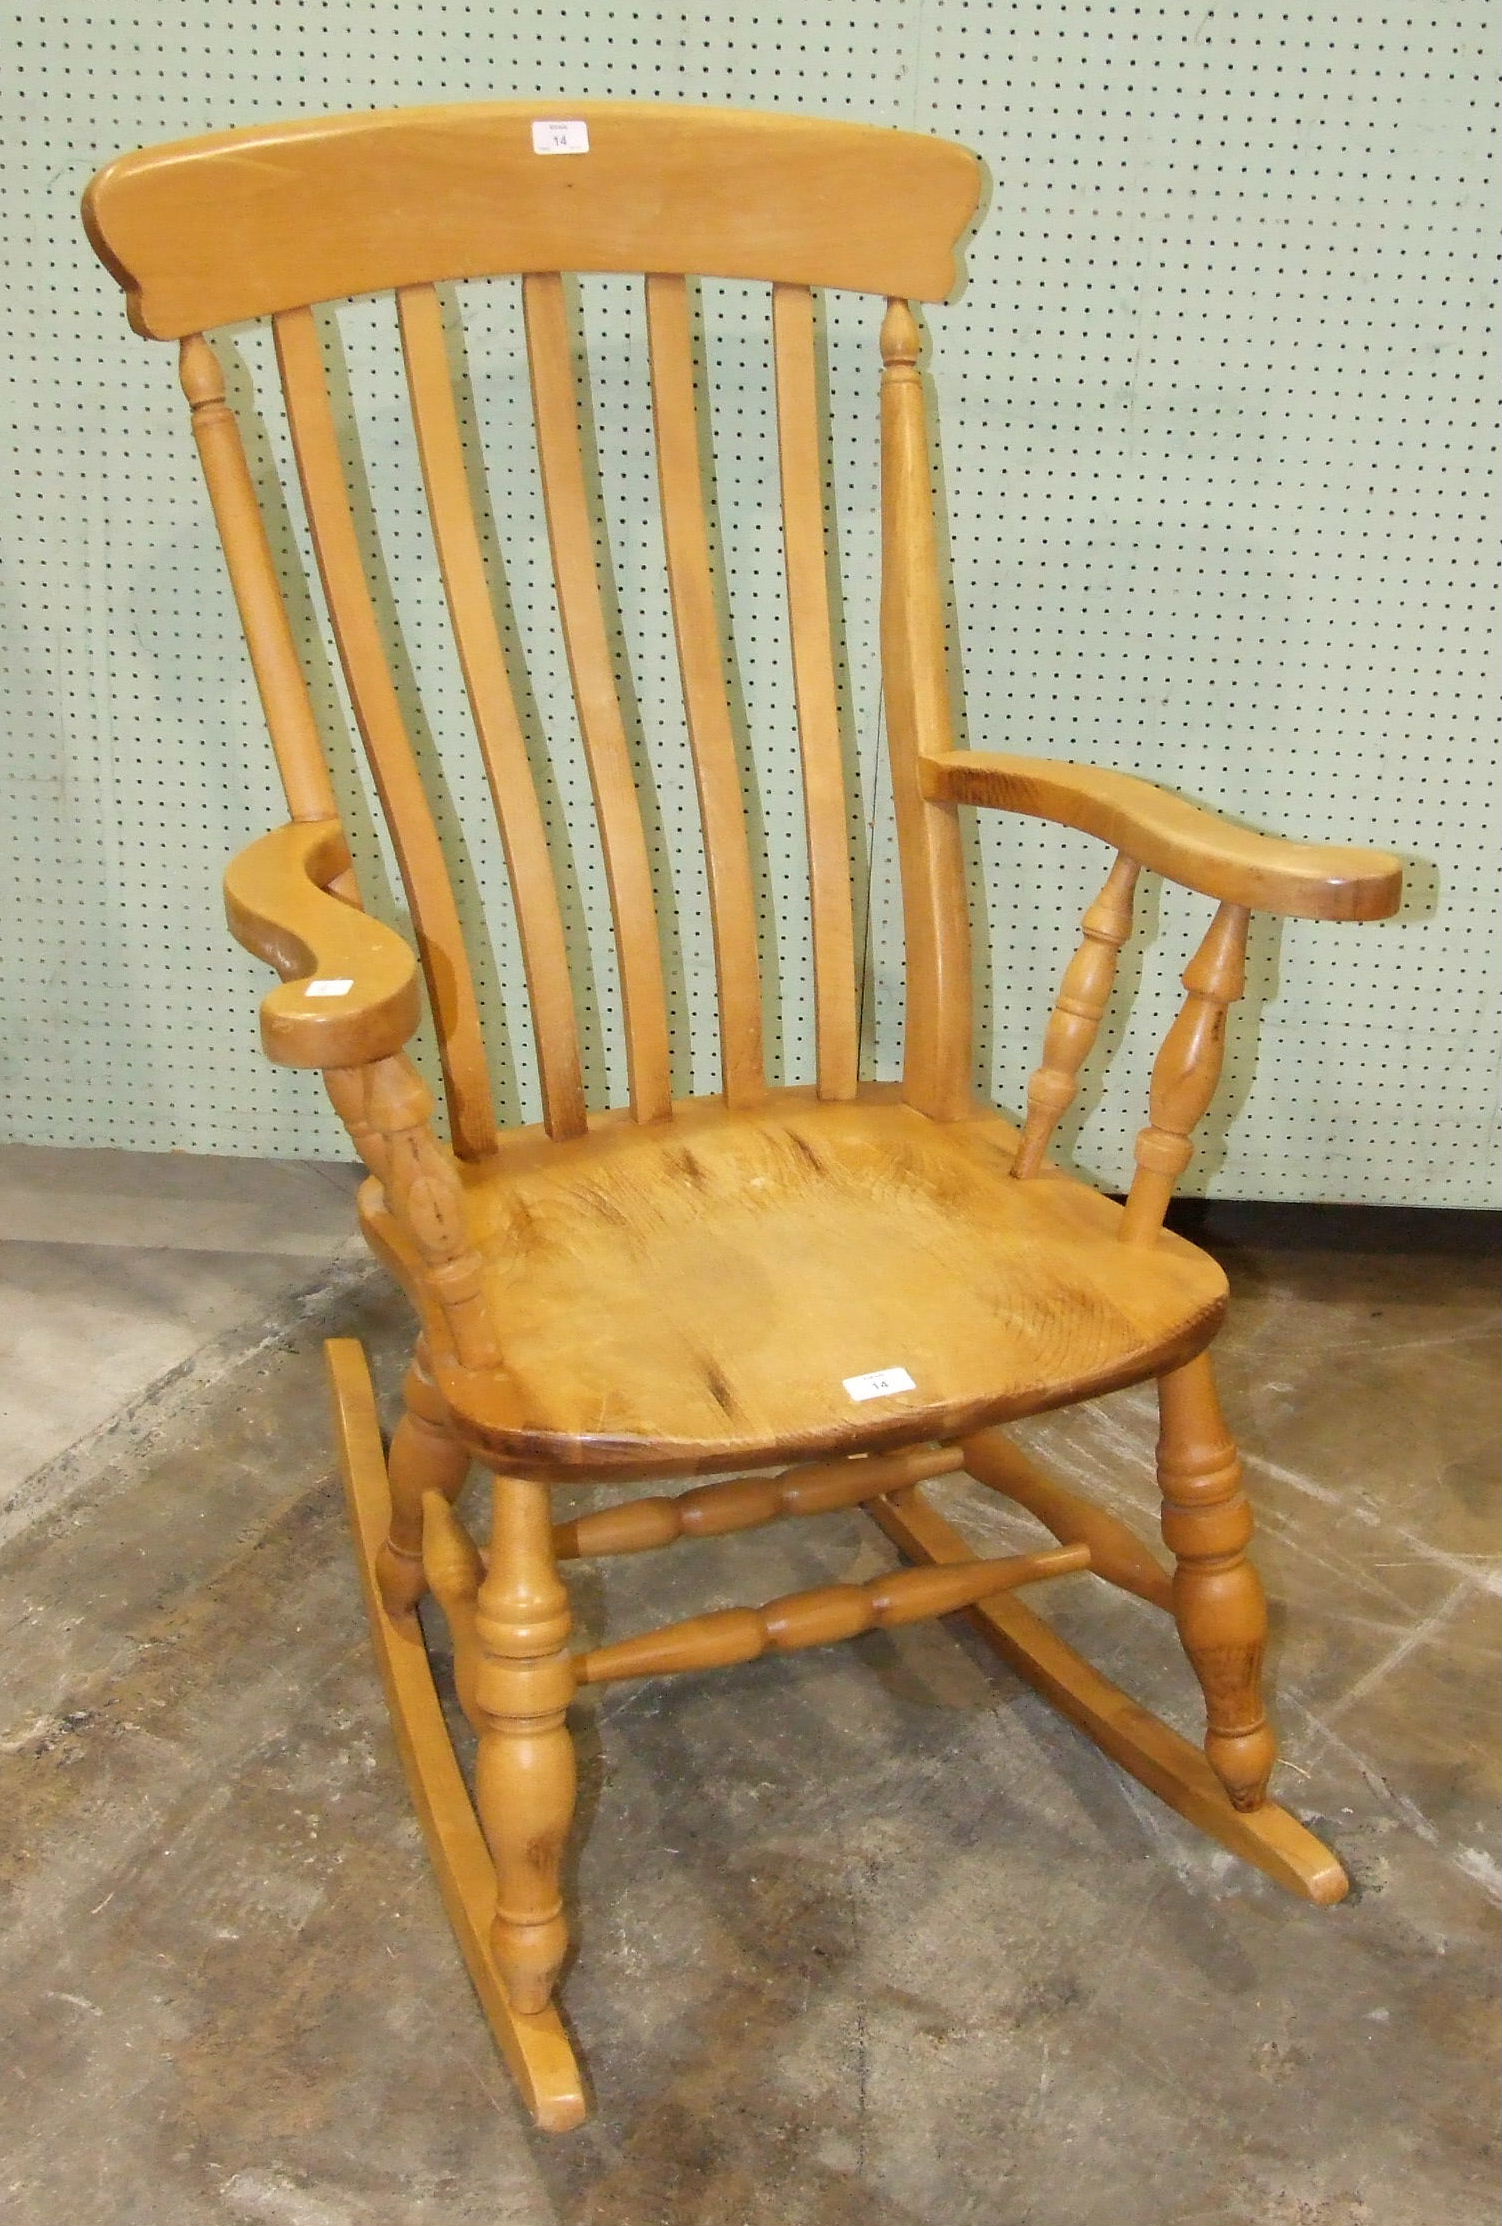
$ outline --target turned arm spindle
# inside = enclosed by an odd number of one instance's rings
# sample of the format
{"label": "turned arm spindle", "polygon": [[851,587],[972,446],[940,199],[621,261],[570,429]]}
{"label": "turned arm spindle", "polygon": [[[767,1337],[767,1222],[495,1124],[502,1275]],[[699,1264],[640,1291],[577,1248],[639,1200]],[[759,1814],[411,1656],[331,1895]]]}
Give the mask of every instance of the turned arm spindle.
{"label": "turned arm spindle", "polygon": [[376,1138],[381,1181],[392,1215],[423,1254],[429,1286],[438,1297],[459,1365],[475,1370],[495,1365],[499,1347],[484,1294],[482,1263],[469,1238],[463,1185],[453,1158],[431,1131],[432,1098],[410,1058],[400,1055],[375,1062],[367,1071],[365,1117]]}
{"label": "turned arm spindle", "polygon": [[1150,1097],[1150,1124],[1139,1133],[1135,1154],[1137,1167],[1119,1231],[1123,1242],[1151,1244],[1160,1230],[1177,1181],[1193,1157],[1192,1131],[1209,1106],[1222,1072],[1228,1008],[1244,991],[1248,909],[1223,902],[1182,978],[1188,995],[1165,1040],[1154,1068]]}
{"label": "turned arm spindle", "polygon": [[350,1136],[361,1161],[378,1181],[384,1180],[385,1164],[383,1140],[373,1124],[369,1108],[368,1069],[364,1067],[324,1069],[322,1078],[331,1103]]}
{"label": "turned arm spindle", "polygon": [[1058,1122],[1075,1098],[1081,1069],[1093,1046],[1114,985],[1119,954],[1131,932],[1133,897],[1140,867],[1132,860],[1119,853],[1097,898],[1083,917],[1084,940],[1067,967],[1045,1039],[1043,1059],[1028,1085],[1028,1117],[1012,1173],[1019,1180],[1038,1175]]}

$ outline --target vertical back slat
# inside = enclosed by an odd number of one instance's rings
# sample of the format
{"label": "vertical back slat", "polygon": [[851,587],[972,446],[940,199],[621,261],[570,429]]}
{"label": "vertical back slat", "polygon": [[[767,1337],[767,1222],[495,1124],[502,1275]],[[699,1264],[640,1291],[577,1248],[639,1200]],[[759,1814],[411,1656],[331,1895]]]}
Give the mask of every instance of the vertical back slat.
{"label": "vertical back slat", "polygon": [[765,1095],[761,996],[754,894],[741,778],[726,692],[722,645],[711,566],[687,282],[677,275],[652,274],[646,280],[654,414],[665,546],[681,674],[703,826],[718,977],[725,1098],[731,1106],[754,1104]]}
{"label": "vertical back slat", "polygon": [[279,364],[308,517],[341,661],[387,819],[412,915],[435,1020],[454,1147],[463,1158],[484,1158],[495,1149],[496,1120],[479,1019],[478,1004],[453,892],[436,827],[394,685],[362,561],[317,327],[310,309],[283,312],[274,319]]}
{"label": "vertical back slat", "polygon": [[840,728],[825,535],[813,294],[807,287],[778,284],[773,289],[773,331],[788,598],[810,866],[819,1094],[824,1099],[853,1099],[858,1081],[859,1035],[847,796]]}
{"label": "vertical back slat", "polygon": [[523,294],[541,474],[561,620],[595,801],[617,938],[633,1114],[640,1122],[663,1118],[672,1111],[666,996],[649,858],[607,633],[578,423],[578,398],[566,301],[559,273],[527,275]]}
{"label": "vertical back slat", "polygon": [[493,607],[468,479],[441,308],[433,286],[400,289],[397,301],[407,378],[432,527],[461,665],[508,863],[533,1020],[547,1132],[557,1138],[583,1134],[588,1122],[564,929],[545,828]]}
{"label": "vertical back slat", "polygon": [[936,1120],[962,1118],[970,1108],[972,1047],[968,898],[956,806],[928,801],[920,787],[919,760],[952,748],[952,723],[932,499],[930,454],[922,377],[917,367],[923,337],[907,301],[892,300],[882,326],[882,674],[904,899],[907,983],[903,1093],[906,1101]]}

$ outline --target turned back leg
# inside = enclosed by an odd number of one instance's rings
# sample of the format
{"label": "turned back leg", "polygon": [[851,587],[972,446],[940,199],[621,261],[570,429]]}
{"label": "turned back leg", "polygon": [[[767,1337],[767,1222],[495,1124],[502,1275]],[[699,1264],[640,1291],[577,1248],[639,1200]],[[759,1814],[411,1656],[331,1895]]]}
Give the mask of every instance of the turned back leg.
{"label": "turned back leg", "polygon": [[438,1491],[452,1503],[463,1488],[470,1465],[470,1455],[454,1434],[442,1399],[429,1374],[424,1343],[420,1340],[403,1384],[405,1411],[392,1440],[388,1464],[391,1499],[390,1528],[376,1558],[377,1581],[388,1613],[399,1617],[413,1611],[427,1588],[422,1566],[422,1503],[425,1492]]}
{"label": "turned back leg", "polygon": [[1263,1804],[1277,1743],[1262,1706],[1261,1673],[1267,1630],[1266,1604],[1261,1582],[1245,1552],[1253,1534],[1252,1514],[1241,1488],[1241,1463],[1220,1409],[1209,1357],[1203,1355],[1158,1380],[1161,1426],[1157,1461],[1164,1541],[1177,1559],[1171,1598],[1181,1641],[1200,1682],[1206,1705],[1205,1753],[1237,1810],[1250,1811]]}

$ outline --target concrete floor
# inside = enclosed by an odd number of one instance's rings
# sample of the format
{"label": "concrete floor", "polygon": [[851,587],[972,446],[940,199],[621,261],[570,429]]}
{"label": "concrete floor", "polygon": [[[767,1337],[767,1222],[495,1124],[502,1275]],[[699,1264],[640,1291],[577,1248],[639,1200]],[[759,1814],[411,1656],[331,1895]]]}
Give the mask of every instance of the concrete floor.
{"label": "concrete floor", "polygon": [[[1010,1678],[962,1627],[925,1627],[707,1677],[616,1688],[577,1711],[583,1779],[574,1886],[579,1942],[563,2001],[597,2094],[592,2123],[561,2140],[531,2132],[490,2047],[410,1821],[360,1619],[331,1460],[318,1348],[327,1333],[364,1337],[389,1396],[410,1334],[402,1306],[348,1248],[347,1172],[15,1152],[0,1159],[0,1200],[22,1232],[0,1286],[16,1346],[6,1361],[11,1542],[0,1557],[2,2203],[13,2226],[462,2226],[1476,2226],[1495,2215],[1493,2027],[1495,1527],[1493,1268],[1474,1258],[1229,1247],[1238,1301],[1221,1347],[1227,1404],[1247,1449],[1276,1624],[1272,1680],[1286,1748],[1276,1791],[1336,1844],[1358,1886],[1339,1910],[1308,1909],[1193,1835]],[[575,1587],[586,1635],[873,1571],[891,1557],[853,1514],[585,1570]],[[1195,1727],[1187,1674],[1153,1610],[1077,1578],[1050,1589],[1049,1609],[1110,1671],[1187,1730]],[[1149,1518],[1152,1402],[1136,1391],[1018,1433],[1113,1507]],[[999,1501],[963,1483],[938,1493],[986,1545],[1029,1534]]]}

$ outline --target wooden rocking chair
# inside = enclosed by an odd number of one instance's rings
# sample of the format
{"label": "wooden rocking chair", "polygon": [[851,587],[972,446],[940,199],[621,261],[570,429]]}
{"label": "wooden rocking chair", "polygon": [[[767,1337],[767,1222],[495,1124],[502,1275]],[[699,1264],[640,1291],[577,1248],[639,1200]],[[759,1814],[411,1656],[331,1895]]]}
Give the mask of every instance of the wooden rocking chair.
{"label": "wooden rocking chair", "polygon": [[[1220,1071],[1227,1006],[1241,993],[1249,909],[1340,921],[1392,914],[1402,882],[1394,857],[1258,837],[1121,773],[952,748],[919,332],[909,301],[945,298],[981,182],[963,147],[896,131],[788,116],[588,103],[454,106],[236,131],[121,158],[89,187],[85,221],[143,336],[180,342],[182,382],[292,815],[229,869],[230,926],[283,977],[261,1009],[268,1056],[319,1070],[367,1168],[361,1223],[422,1321],[388,1457],[360,1345],[329,1344],[337,1423],[368,1607],[403,1762],[469,1970],[529,2106],[544,2127],[576,2125],[586,2104],[553,1994],[567,1939],[558,1875],[575,1796],[568,1706],[579,1685],[712,1667],[966,1608],[1001,1655],[1140,1781],[1225,1846],[1316,1903],[1347,1890],[1336,1858],[1266,1794],[1275,1748],[1259,1689],[1266,1606],[1246,1550],[1253,1526],[1206,1354],[1227,1300],[1219,1265],[1162,1225]],[[313,304],[393,290],[438,562],[509,867],[540,1068],[542,1126],[499,1132],[459,916],[367,583]],[[812,885],[818,1084],[767,1086],[752,874],[707,530],[688,288],[692,273],[769,283],[794,673]],[[723,1093],[674,1102],[658,917],[597,567],[564,275],[644,272],[666,565],[704,833],[720,1003]],[[562,916],[471,499],[437,285],[502,274],[520,278],[556,589],[609,880],[629,1059],[629,1105],[587,1111]],[[901,1085],[860,1080],[853,910],[823,507],[813,288],[881,296],[882,668],[906,919],[907,1029]],[[332,625],[407,893],[440,1049],[452,1145],[433,1132],[430,1096],[404,1049],[420,1020],[417,962],[403,938],[362,911],[297,647],[209,327],[272,318],[292,437]],[[1020,1132],[975,1098],[962,807],[1026,813],[1098,836],[1117,853],[1064,978]],[[916,1569],[713,1614],[576,1654],[558,1565],[862,1504]],[[1049,1164],[1046,1151],[1101,1022],[1143,867],[1219,903],[1159,1057],[1124,1208]],[[1160,1387],[1160,1481],[1171,1574],[1125,1526],[1041,1473],[996,1426],[1150,1378]],[[1167,1612],[1205,1694],[1204,1754],[1129,1700],[1012,1595],[1025,1583],[1084,1568]],[[1057,1550],[979,1561],[918,1487],[960,1468],[1040,1517]],[[473,1806],[447,1735],[415,1609],[430,1588],[450,1620],[459,1697],[479,1739]],[[554,1523],[553,1486],[748,1473]],[[473,1461],[493,1472],[493,1530],[483,1555],[452,1506]]]}

